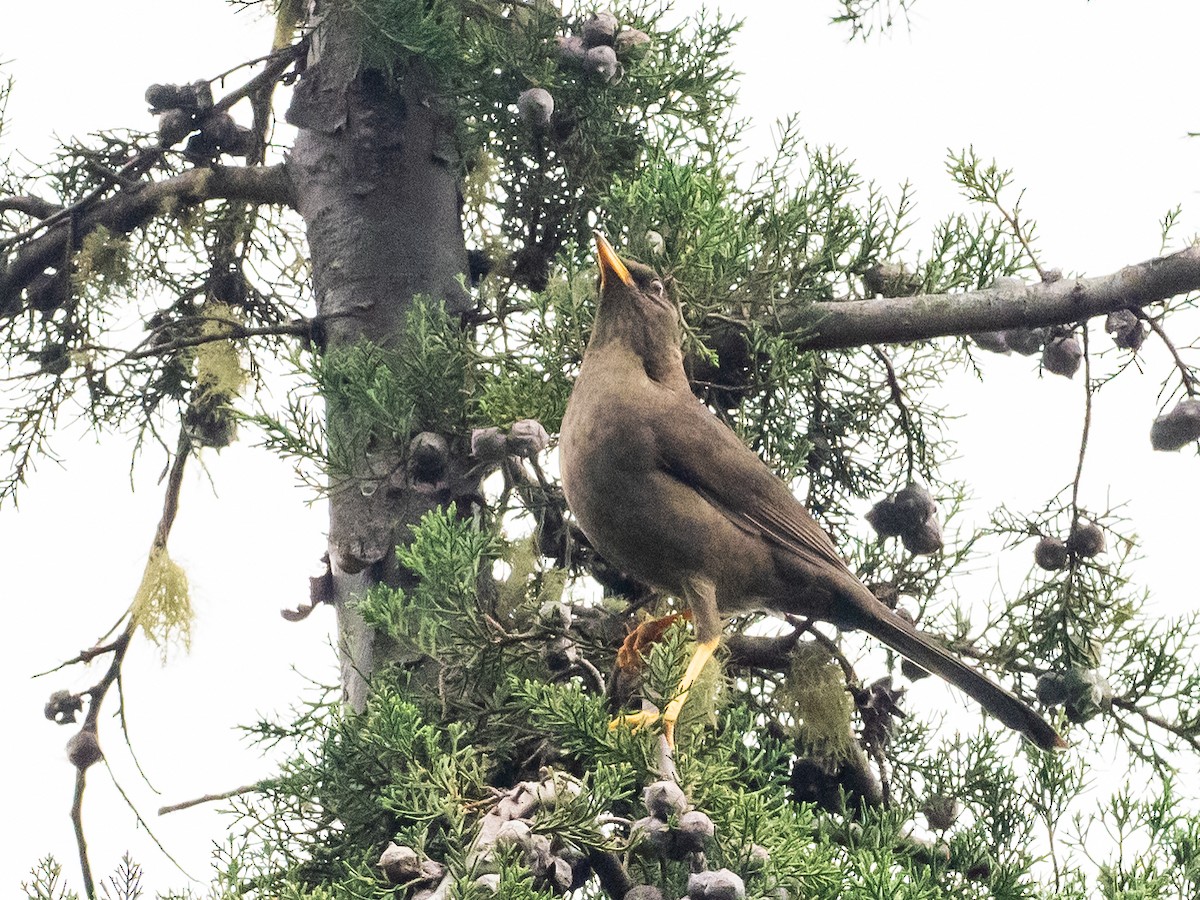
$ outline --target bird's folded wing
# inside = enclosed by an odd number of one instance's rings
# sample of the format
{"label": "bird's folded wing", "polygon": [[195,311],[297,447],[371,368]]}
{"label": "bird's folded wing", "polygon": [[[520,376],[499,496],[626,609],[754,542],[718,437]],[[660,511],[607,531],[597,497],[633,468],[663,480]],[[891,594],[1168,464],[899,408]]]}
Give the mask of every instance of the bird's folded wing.
{"label": "bird's folded wing", "polygon": [[678,404],[655,424],[659,440],[658,455],[664,471],[691,488],[740,528],[757,533],[815,565],[844,570],[846,566],[827,534],[815,521],[783,481],[723,423],[696,399],[686,404]]}

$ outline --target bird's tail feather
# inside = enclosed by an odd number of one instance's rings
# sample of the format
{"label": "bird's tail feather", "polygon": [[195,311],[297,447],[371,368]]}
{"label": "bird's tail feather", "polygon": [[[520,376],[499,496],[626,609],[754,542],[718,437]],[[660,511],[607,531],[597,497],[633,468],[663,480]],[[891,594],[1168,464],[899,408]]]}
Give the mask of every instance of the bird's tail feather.
{"label": "bird's tail feather", "polygon": [[1069,746],[1048,723],[1026,702],[988,678],[892,612],[872,597],[871,601],[878,609],[861,610],[859,603],[854,604],[862,613],[862,619],[853,625],[866,631],[916,664],[967,694],[1005,725],[1020,732],[1043,750],[1062,749]]}

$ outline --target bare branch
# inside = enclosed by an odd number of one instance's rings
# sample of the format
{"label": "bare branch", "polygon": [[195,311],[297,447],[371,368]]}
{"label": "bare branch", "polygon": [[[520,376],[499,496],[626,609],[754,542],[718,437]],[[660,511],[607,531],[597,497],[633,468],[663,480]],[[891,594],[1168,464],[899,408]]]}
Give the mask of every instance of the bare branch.
{"label": "bare branch", "polygon": [[815,350],[843,349],[879,343],[903,343],[950,335],[1069,324],[1121,309],[1135,308],[1200,289],[1200,247],[1191,247],[1177,253],[1128,266],[1113,274],[1089,278],[1068,279],[1019,287],[1010,286],[946,295],[925,295],[857,301],[817,303],[795,311],[776,323],[782,330],[807,332],[796,341],[801,348]]}
{"label": "bare branch", "polygon": [[913,435],[913,423],[902,389],[890,357],[884,350],[877,346],[872,346],[872,351],[884,366],[891,399],[897,410],[896,417],[897,423],[904,434],[906,443],[906,453],[908,469],[908,481],[912,482],[914,478],[915,466],[915,457]]}
{"label": "bare branch", "polygon": [[1194,730],[1168,720],[1138,705],[1133,701],[1115,696],[1112,700],[1112,708],[1123,710],[1136,715],[1147,723],[1155,726],[1177,737],[1188,744],[1195,750],[1200,751],[1200,735],[1196,734]]}
{"label": "bare branch", "polygon": [[225,167],[197,168],[161,181],[143,183],[118,193],[86,212],[22,246],[13,257],[8,270],[0,281],[0,310],[15,311],[19,306],[12,297],[48,267],[60,265],[72,235],[87,234],[102,226],[113,233],[126,234],[175,206],[193,206],[212,200],[228,200],[259,204],[294,205],[294,194],[292,184],[284,163],[268,167]]}
{"label": "bare branch", "polygon": [[0,198],[0,213],[8,211],[16,211],[41,220],[62,210],[62,207],[38,197],[29,195],[23,195],[4,198]]}
{"label": "bare branch", "polygon": [[1168,350],[1180,375],[1185,390],[1189,397],[1193,397],[1200,393],[1200,383],[1180,354],[1178,349],[1166,332],[1161,323],[1157,318],[1146,315],[1143,311],[1138,310],[1134,313],[1142,320],[1146,322],[1154,333],[1160,338]]}
{"label": "bare branch", "polygon": [[84,883],[85,895],[91,900],[96,897],[95,886],[87,850],[87,844],[82,821],[83,799],[86,783],[86,768],[81,767],[76,770],[76,782],[71,813],[71,818],[74,828],[80,860],[82,875]]}
{"label": "bare branch", "polygon": [[[96,684],[80,693],[88,695],[89,703],[82,730],[94,733],[98,730],[99,713],[106,695],[114,684],[120,685],[122,666],[137,625],[132,615],[128,615],[124,629],[110,644],[81,653],[74,661],[87,661],[104,652],[111,652],[112,656],[106,671]],[[164,509],[156,530],[152,545],[153,550],[161,550],[165,547],[178,510],[178,503],[185,465],[191,450],[191,444],[185,433],[181,431],[178,449],[168,475],[164,499]],[[75,832],[85,886],[85,893],[90,898],[95,898],[96,894],[87,851],[87,846],[82,819],[84,793],[86,786],[86,764],[77,764],[77,775],[71,817]]]}
{"label": "bare branch", "polygon": [[177,803],[163,806],[158,809],[158,815],[161,816],[211,802],[215,802],[258,791],[262,788],[261,783],[254,783],[223,792],[203,795],[199,797]]}

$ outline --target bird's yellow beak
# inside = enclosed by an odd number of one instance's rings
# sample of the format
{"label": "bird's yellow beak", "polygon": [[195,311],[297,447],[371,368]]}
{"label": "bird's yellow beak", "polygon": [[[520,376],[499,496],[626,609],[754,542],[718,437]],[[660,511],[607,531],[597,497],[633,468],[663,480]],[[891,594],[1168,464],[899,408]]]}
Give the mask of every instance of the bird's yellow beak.
{"label": "bird's yellow beak", "polygon": [[610,276],[618,279],[628,287],[635,287],[634,281],[627,268],[617,255],[612,246],[598,230],[593,232],[595,237],[601,282],[601,288],[603,292]]}

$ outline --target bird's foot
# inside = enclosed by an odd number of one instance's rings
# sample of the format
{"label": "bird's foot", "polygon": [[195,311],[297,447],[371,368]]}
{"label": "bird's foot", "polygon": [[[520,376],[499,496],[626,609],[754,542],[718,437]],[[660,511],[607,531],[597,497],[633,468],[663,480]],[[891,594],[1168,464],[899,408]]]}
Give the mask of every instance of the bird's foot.
{"label": "bird's foot", "polygon": [[663,734],[669,747],[673,749],[675,745],[675,725],[681,705],[673,702],[669,705],[665,714],[661,714],[656,711],[645,710],[640,712],[622,715],[612,720],[609,724],[610,732],[619,728],[628,728],[631,732],[635,732],[642,728],[662,719],[663,725]]}
{"label": "bird's foot", "polygon": [[626,728],[634,732],[658,720],[661,714],[656,711],[643,711],[635,713],[623,714],[612,720],[609,724],[609,730],[614,731],[620,728]]}

